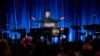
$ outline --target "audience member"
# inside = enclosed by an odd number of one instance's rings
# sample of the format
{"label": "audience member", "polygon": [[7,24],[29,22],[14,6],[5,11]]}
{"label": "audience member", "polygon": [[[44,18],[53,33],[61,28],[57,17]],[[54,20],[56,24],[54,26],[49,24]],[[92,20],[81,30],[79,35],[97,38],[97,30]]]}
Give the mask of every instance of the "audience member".
{"label": "audience member", "polygon": [[92,39],[92,36],[87,36],[85,42],[83,42],[80,40],[78,40],[74,42],[66,42],[58,44],[52,44],[48,45],[45,41],[39,40],[36,42],[34,42],[32,37],[27,37],[23,38],[20,40],[13,41],[13,40],[11,41],[10,39],[6,39],[0,38],[0,56],[100,56],[100,50],[99,52],[100,48],[100,43],[99,45],[100,41],[99,41],[100,39]]}

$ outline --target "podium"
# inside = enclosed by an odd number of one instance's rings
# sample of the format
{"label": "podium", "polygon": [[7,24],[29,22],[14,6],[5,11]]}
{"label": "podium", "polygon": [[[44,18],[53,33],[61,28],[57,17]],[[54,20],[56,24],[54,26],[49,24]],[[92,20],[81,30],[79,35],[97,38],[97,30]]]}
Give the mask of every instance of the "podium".
{"label": "podium", "polygon": [[[60,33],[58,28],[57,27],[57,23],[55,22],[50,22],[46,23],[47,22],[43,23],[42,22],[43,28],[47,28],[48,30],[45,29],[44,31],[48,34],[52,33],[51,34],[51,35],[56,36],[60,35],[58,34]],[[50,29],[52,30],[49,30]]]}
{"label": "podium", "polygon": [[50,23],[42,23],[42,27],[45,28],[56,28],[57,27],[57,23],[53,22],[48,22]]}

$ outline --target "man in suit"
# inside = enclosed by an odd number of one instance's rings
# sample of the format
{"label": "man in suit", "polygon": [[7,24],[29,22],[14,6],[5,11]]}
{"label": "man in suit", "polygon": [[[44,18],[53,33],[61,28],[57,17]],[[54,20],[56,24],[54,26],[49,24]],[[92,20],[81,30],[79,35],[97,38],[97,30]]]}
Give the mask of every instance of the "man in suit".
{"label": "man in suit", "polygon": [[61,20],[64,20],[64,17],[59,18],[61,19],[56,20],[52,19],[49,11],[46,11],[45,13],[45,17],[41,20],[36,20],[33,16],[32,18],[35,22],[44,23],[46,23],[57,22]]}

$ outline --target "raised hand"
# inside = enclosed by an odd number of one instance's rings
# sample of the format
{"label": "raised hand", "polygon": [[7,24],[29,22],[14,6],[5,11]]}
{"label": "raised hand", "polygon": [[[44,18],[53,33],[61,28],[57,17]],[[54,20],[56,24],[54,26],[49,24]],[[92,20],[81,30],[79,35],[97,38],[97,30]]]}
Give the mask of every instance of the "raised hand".
{"label": "raised hand", "polygon": [[32,19],[33,20],[35,21],[36,20],[33,16]]}
{"label": "raised hand", "polygon": [[64,20],[65,18],[66,17],[61,17],[60,20]]}

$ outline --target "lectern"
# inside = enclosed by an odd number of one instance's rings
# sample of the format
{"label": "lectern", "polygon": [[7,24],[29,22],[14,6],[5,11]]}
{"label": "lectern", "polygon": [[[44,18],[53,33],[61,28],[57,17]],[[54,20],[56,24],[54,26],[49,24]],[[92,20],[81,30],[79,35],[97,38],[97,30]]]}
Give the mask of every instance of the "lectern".
{"label": "lectern", "polygon": [[53,22],[48,22],[50,23],[42,23],[42,27],[45,28],[56,28],[57,27],[57,23]]}

